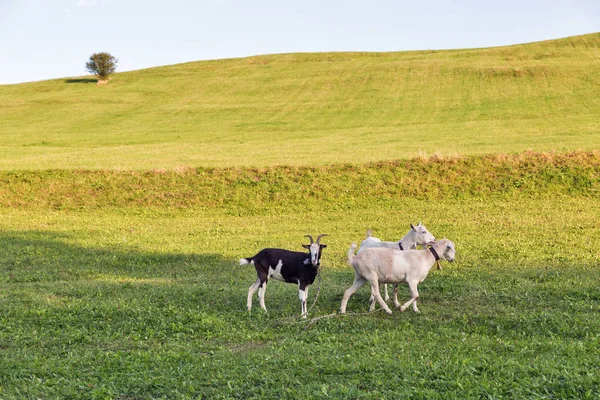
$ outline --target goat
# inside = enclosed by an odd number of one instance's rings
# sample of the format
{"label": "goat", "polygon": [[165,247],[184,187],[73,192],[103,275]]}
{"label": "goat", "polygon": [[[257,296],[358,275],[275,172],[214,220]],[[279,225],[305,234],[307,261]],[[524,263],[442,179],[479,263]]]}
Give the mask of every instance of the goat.
{"label": "goat", "polygon": [[345,291],[343,297],[341,305],[341,313],[345,313],[348,300],[354,293],[368,281],[371,286],[371,293],[388,314],[393,313],[382,298],[379,292],[379,283],[407,283],[412,297],[400,307],[396,296],[393,304],[403,312],[409,305],[413,304],[413,311],[419,313],[417,306],[418,292],[417,285],[425,279],[433,265],[441,258],[453,263],[455,257],[455,250],[454,243],[446,238],[433,243],[429,249],[403,251],[387,248],[369,248],[355,256],[354,252],[357,246],[353,242],[348,251],[348,262],[355,270],[355,278],[352,286]]}
{"label": "goat", "polygon": [[247,300],[247,310],[250,311],[252,306],[252,298],[257,289],[260,305],[267,312],[264,300],[267,282],[270,278],[284,282],[298,284],[299,288],[299,296],[302,310],[301,317],[307,318],[307,308],[308,286],[313,283],[317,275],[320,265],[320,261],[322,250],[328,245],[320,244],[320,239],[328,234],[322,234],[317,237],[316,243],[310,235],[304,235],[309,238],[311,243],[308,245],[303,244],[302,246],[310,251],[308,253],[298,252],[275,248],[266,248],[260,251],[254,257],[240,259],[240,265],[253,264],[256,270],[258,276],[256,282],[249,288]]}
{"label": "goat", "polygon": [[[376,247],[381,247],[392,248],[402,250],[407,250],[416,249],[418,245],[426,245],[434,242],[435,238],[420,221],[415,227],[411,222],[409,232],[402,238],[396,242],[382,241],[378,238],[372,236],[372,230],[367,231],[367,237],[361,243],[357,254],[360,254],[364,249]],[[384,300],[389,301],[389,296],[387,288],[387,284],[384,284]],[[371,312],[375,307],[375,298],[371,295],[370,302],[371,305],[370,310]],[[394,291],[397,292],[397,285],[394,286]],[[438,269],[442,269],[441,268],[438,262]]]}
{"label": "goat", "polygon": [[403,238],[396,242],[382,241],[378,238],[372,236],[372,230],[367,230],[367,237],[360,243],[360,247],[358,253],[367,248],[378,247],[395,248],[393,249],[405,250],[416,249],[416,245],[424,245],[429,244],[435,241],[435,238],[420,221],[418,225],[414,226],[410,224],[410,230]]}

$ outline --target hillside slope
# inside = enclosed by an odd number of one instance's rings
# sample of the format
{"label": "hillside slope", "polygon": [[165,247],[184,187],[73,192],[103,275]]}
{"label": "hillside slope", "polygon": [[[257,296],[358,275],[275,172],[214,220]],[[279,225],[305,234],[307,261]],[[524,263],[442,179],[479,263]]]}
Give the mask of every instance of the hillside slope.
{"label": "hillside slope", "polygon": [[98,88],[90,77],[0,86],[0,170],[65,168],[70,169],[168,169],[183,165],[196,167],[294,165],[367,162],[413,157],[419,154],[466,155],[505,152],[594,149],[600,141],[600,33],[530,44],[481,49],[384,53],[329,53],[272,55],[237,59],[196,62],[115,74],[109,85]]}

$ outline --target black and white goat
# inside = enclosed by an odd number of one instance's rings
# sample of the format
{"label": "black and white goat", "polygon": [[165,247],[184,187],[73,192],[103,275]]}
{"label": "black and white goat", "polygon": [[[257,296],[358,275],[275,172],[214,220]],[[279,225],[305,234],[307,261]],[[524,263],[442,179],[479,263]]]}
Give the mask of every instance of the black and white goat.
{"label": "black and white goat", "polygon": [[322,234],[317,237],[316,243],[310,235],[306,235],[312,242],[308,245],[303,244],[302,246],[310,251],[308,253],[298,252],[275,248],[266,248],[260,251],[253,257],[240,259],[240,265],[253,264],[257,272],[258,277],[255,283],[249,288],[247,300],[247,308],[250,312],[252,305],[252,298],[257,289],[260,305],[267,312],[264,300],[267,282],[270,278],[284,282],[297,284],[299,288],[299,297],[301,302],[302,312],[301,316],[306,319],[307,313],[307,308],[308,286],[313,283],[317,275],[320,265],[321,250],[328,246],[320,243],[321,238],[328,235]]}

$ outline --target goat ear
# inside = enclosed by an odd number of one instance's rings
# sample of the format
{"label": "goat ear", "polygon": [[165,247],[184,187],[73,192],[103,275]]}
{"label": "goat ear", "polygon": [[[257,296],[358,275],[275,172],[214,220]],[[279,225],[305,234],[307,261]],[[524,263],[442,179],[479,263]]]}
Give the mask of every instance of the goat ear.
{"label": "goat ear", "polygon": [[302,247],[306,249],[309,249],[310,247],[310,245],[303,244]]}
{"label": "goat ear", "polygon": [[320,248],[322,249],[327,247],[327,245],[325,244],[320,244]]}
{"label": "goat ear", "polygon": [[411,222],[410,225],[410,226],[412,230],[415,230],[415,228]]}

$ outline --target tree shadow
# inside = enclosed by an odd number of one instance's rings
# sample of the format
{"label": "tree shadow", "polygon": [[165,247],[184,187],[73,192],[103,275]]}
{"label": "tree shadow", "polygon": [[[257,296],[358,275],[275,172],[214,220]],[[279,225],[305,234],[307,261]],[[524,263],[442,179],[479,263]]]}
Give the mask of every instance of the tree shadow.
{"label": "tree shadow", "polygon": [[74,83],[97,83],[97,79],[87,78],[77,78],[75,79],[67,79],[66,78],[65,83],[73,84]]}
{"label": "tree shadow", "polygon": [[[70,297],[102,295],[116,302],[137,298],[147,298],[149,302],[162,301],[187,307],[199,307],[212,313],[246,312],[246,301],[248,288],[257,278],[253,267],[240,268],[238,260],[211,253],[170,253],[150,252],[126,243],[121,243],[105,246],[89,246],[77,244],[76,233],[53,232],[34,230],[30,231],[0,231],[0,292],[4,287],[13,292],[13,301],[29,301],[33,298],[52,298],[57,295]],[[296,286],[278,283],[269,284],[269,310],[275,315],[296,315],[299,311]],[[320,303],[327,302],[327,309],[335,306],[341,289],[331,293],[331,282],[321,295]],[[256,313],[262,314],[255,294],[254,298]],[[311,293],[314,297],[317,286],[316,281]]]}
{"label": "tree shadow", "polygon": [[36,231],[11,231],[9,232],[0,232],[0,275],[5,282],[44,282],[78,280],[107,275],[139,279],[160,278],[171,279],[188,278],[192,279],[202,275],[209,275],[207,281],[221,275],[211,272],[231,269],[236,265],[236,261],[218,254],[176,253],[161,253],[147,252],[125,243],[104,247],[87,247],[73,244],[74,235],[54,232]]}

